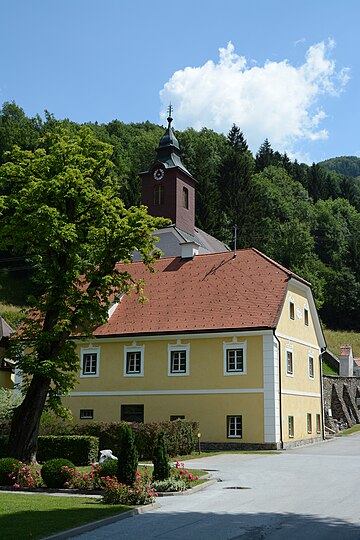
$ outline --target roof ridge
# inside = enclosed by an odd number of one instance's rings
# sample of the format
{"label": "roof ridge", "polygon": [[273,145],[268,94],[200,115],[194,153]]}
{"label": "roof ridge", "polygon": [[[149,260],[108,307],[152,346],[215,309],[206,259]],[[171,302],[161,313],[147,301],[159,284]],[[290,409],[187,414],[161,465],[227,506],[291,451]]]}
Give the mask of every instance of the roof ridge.
{"label": "roof ridge", "polygon": [[254,248],[249,248],[265,259],[281,270],[285,273],[290,277],[294,278],[303,283],[311,287],[311,283],[306,280],[290,270],[266,255],[256,248],[252,247]]}

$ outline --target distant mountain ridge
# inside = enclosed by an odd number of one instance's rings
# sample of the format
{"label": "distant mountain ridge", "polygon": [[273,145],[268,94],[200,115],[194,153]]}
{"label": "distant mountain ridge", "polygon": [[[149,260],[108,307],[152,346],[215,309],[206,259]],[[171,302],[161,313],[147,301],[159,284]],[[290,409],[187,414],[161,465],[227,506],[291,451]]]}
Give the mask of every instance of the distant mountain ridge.
{"label": "distant mountain ridge", "polygon": [[354,156],[342,156],[338,157],[332,158],[323,161],[318,164],[326,169],[331,170],[337,173],[356,178],[360,178],[360,157]]}

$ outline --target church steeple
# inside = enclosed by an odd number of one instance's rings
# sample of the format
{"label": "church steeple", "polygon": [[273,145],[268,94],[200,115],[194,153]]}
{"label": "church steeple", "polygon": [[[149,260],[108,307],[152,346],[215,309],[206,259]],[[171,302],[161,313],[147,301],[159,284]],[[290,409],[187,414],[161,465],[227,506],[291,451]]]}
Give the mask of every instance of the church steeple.
{"label": "church steeple", "polygon": [[172,127],[172,105],[168,109],[168,125],[156,151],[156,159],[147,172],[140,173],[142,180],[142,204],[146,205],[150,214],[155,216],[168,217],[181,230],[191,235],[194,235],[195,215],[195,180],[182,162],[179,144]]}
{"label": "church steeple", "polygon": [[156,150],[156,161],[164,164],[166,168],[177,167],[181,168],[189,174],[190,174],[184,165],[181,160],[181,153],[178,140],[176,138],[171,124],[173,120],[172,115],[173,108],[170,103],[168,110],[168,119],[167,117],[168,124],[167,128],[164,134],[160,140],[158,148]]}

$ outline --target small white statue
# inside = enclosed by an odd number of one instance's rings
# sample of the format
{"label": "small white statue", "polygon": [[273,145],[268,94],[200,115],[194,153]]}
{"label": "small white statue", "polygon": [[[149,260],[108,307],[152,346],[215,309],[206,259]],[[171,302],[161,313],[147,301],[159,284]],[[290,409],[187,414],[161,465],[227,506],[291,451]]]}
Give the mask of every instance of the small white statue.
{"label": "small white statue", "polygon": [[109,449],[105,450],[101,450],[100,452],[100,455],[99,464],[101,464],[109,460],[118,460],[118,458],[117,457],[113,455],[112,451]]}

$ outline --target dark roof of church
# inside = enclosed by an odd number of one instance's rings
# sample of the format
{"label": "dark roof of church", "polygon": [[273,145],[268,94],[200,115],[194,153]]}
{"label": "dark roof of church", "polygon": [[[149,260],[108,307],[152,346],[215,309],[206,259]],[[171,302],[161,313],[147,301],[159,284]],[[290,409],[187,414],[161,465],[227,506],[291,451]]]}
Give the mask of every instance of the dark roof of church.
{"label": "dark roof of church", "polygon": [[181,157],[181,153],[178,141],[175,135],[171,125],[173,119],[172,119],[170,115],[167,119],[168,121],[168,125],[166,130],[160,141],[159,146],[156,150],[156,154],[157,152],[155,163],[161,163],[167,168],[179,167],[181,169],[186,173],[192,177],[191,173],[188,171],[182,162]]}
{"label": "dark roof of church", "polygon": [[184,231],[173,225],[176,231],[183,237],[185,242],[195,242],[210,253],[218,253],[227,251],[231,251],[229,247],[221,241],[202,230],[197,227],[194,227],[194,235],[190,235],[190,234]]}

